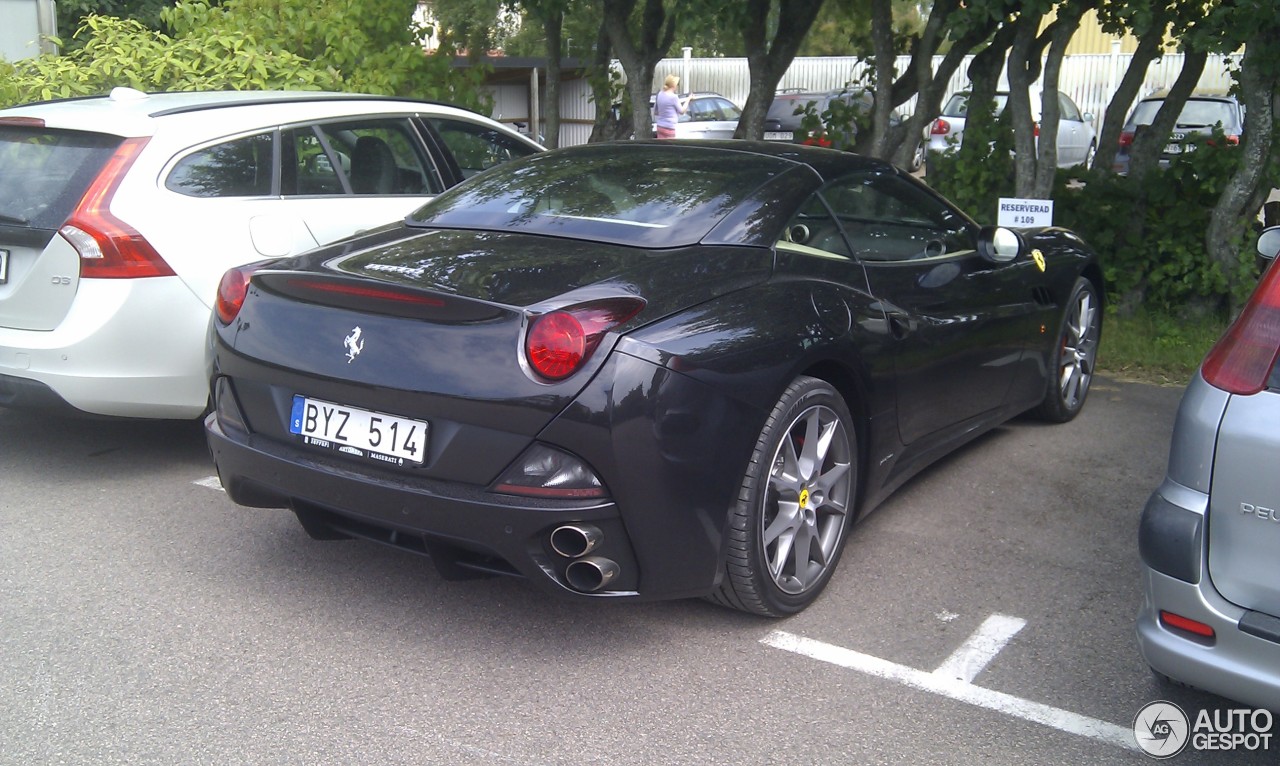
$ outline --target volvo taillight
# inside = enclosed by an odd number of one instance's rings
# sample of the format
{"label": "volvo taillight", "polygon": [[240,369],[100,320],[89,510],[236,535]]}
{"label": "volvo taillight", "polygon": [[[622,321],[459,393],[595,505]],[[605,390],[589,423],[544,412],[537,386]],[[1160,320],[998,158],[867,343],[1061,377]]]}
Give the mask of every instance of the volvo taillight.
{"label": "volvo taillight", "polygon": [[546,313],[533,319],[526,334],[525,351],[528,364],[537,375],[548,380],[560,380],[568,377],[581,368],[591,355],[606,332],[634,317],[645,305],[641,298],[622,297],[588,302]]}
{"label": "volvo taillight", "polygon": [[1280,271],[1273,262],[1257,286],[1244,310],[1207,355],[1202,365],[1201,374],[1208,383],[1231,394],[1251,395],[1263,390],[1280,353]]}
{"label": "volvo taillight", "polygon": [[173,271],[160,255],[141,234],[112,214],[109,209],[113,196],[130,167],[147,143],[148,138],[130,138],[123,141],[87,190],[71,215],[60,229],[60,233],[80,254],[80,276],[86,278],[137,278],[175,275]]}

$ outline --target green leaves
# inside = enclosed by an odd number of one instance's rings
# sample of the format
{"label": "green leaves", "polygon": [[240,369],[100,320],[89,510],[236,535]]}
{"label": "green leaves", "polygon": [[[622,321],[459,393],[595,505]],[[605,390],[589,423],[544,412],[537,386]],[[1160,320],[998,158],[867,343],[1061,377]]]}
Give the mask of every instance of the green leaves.
{"label": "green leaves", "polygon": [[249,90],[274,89],[356,91],[446,100],[483,111],[488,105],[483,91],[475,86],[483,72],[452,70],[448,53],[431,57],[422,50],[413,28],[414,0],[231,0],[217,5],[213,0],[186,0],[160,12],[171,35],[145,27],[140,21],[97,15],[85,17],[64,56],[46,55],[12,64],[0,83],[0,105],[108,92],[120,84],[150,91],[226,89]]}

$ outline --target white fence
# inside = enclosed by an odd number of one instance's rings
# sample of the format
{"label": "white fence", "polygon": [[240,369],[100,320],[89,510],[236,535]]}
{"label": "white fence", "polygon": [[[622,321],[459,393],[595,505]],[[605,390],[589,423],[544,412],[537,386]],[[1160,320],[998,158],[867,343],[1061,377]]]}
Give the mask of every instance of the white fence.
{"label": "white fence", "polygon": [[[1119,52],[1118,47],[1111,54],[1082,54],[1065,56],[1059,79],[1059,89],[1071,97],[1084,112],[1093,115],[1095,128],[1100,131],[1104,113],[1133,56]],[[668,73],[681,76],[681,89],[720,93],[741,106],[750,92],[747,59],[667,58],[657,64],[652,90],[656,91]],[[795,59],[779,84],[779,88],[800,88],[812,91],[827,91],[862,82],[868,67],[865,61],[855,57],[811,57]],[[561,146],[585,143],[589,137],[595,113],[590,91],[584,79],[565,82],[561,96]],[[493,89],[495,100],[494,118],[506,121],[527,121],[529,112],[528,86],[503,85]],[[1182,68],[1183,54],[1167,54],[1149,65],[1139,98],[1172,85]],[[1211,56],[1197,88],[1207,92],[1224,92],[1232,85],[1231,68],[1238,66],[1239,56]],[[943,102],[951,93],[968,87],[967,68],[972,59],[970,55],[950,80]],[[906,71],[911,59],[903,55],[896,62],[899,71]],[[916,104],[914,98],[899,109],[903,113],[910,113]],[[1000,87],[1008,87],[1003,73]],[[941,63],[941,57],[935,57],[935,68]]]}

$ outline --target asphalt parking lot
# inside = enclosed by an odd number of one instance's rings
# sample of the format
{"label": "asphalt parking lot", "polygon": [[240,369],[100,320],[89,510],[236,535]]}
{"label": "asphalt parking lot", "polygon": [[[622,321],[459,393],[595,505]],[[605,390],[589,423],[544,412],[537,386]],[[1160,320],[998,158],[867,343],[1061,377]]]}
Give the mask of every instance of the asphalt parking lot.
{"label": "asphalt parking lot", "polygon": [[[510,579],[441,582],[427,561],[362,542],[319,543],[308,539],[288,512],[236,508],[219,490],[197,424],[65,420],[0,410],[0,764],[1129,764],[1149,762],[1130,739],[1135,713],[1152,700],[1171,700],[1190,712],[1233,708],[1226,700],[1157,683],[1134,648],[1133,619],[1140,599],[1135,530],[1143,502],[1162,475],[1179,390],[1099,379],[1080,419],[1060,427],[1018,419],[917,477],[853,532],[837,577],[814,607],[786,621],[761,620],[696,601],[642,604],[561,602]],[[1265,752],[1182,753],[1172,763],[1274,764],[1280,743]]]}

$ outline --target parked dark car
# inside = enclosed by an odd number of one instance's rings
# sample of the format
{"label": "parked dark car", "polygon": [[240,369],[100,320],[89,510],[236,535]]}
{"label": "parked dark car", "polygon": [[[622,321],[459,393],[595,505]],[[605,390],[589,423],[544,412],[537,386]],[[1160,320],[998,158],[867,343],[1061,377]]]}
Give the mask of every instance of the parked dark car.
{"label": "parked dark car", "polygon": [[[859,131],[859,123],[870,121],[874,108],[874,92],[864,88],[847,88],[823,92],[810,92],[799,89],[786,89],[776,93],[765,118],[763,139],[771,141],[792,142],[848,150],[854,147]],[[841,130],[807,129],[803,123],[805,114],[809,109],[819,117],[830,113],[841,126]],[[917,145],[908,170],[916,171],[923,165],[927,140],[922,136]],[[902,116],[895,112],[891,117],[891,125],[902,122]]]}
{"label": "parked dark car", "polygon": [[1144,658],[1159,675],[1248,704],[1280,712],[1280,557],[1280,480],[1274,467],[1280,443],[1275,425],[1280,419],[1280,274],[1274,261],[1280,246],[1280,226],[1263,232],[1258,251],[1273,261],[1238,319],[1211,350],[1185,392],[1175,422],[1166,477],[1144,506],[1139,534],[1145,597],[1137,623],[1138,643]]}
{"label": "parked dark car", "polygon": [[[1174,156],[1194,151],[1211,137],[1215,128],[1222,129],[1225,145],[1238,145],[1244,132],[1243,110],[1236,97],[1226,94],[1193,94],[1186,102],[1179,114],[1173,130],[1161,152],[1159,160],[1160,167],[1167,167]],[[1119,138],[1119,146],[1112,169],[1119,174],[1128,174],[1130,154],[1135,138],[1140,132],[1149,128],[1167,97],[1161,93],[1140,100],[1129,116]]]}
{"label": "parked dark car", "polygon": [[317,538],[359,537],[431,555],[445,576],[493,573],[521,576],[550,592],[592,597],[671,598],[706,596],[724,605],[765,615],[793,614],[811,603],[833,575],[850,525],[923,467],[998,424],[1029,410],[1051,421],[1069,421],[1081,410],[1090,386],[1101,321],[1101,272],[1084,241],[1062,228],[1016,231],[980,226],[925,185],[889,164],[834,150],[768,142],[630,141],[570,147],[498,167],[447,192],[398,224],[302,256],[227,272],[212,329],[214,412],[206,421],[210,447],[228,495],[243,506],[288,507]]}

